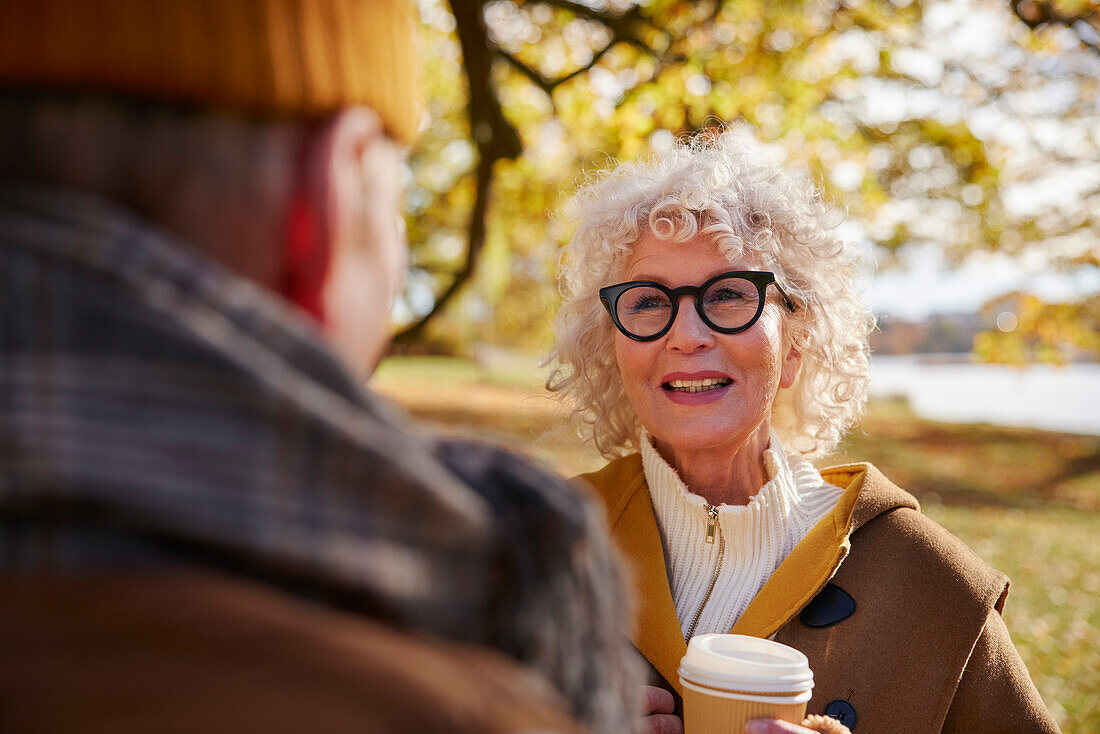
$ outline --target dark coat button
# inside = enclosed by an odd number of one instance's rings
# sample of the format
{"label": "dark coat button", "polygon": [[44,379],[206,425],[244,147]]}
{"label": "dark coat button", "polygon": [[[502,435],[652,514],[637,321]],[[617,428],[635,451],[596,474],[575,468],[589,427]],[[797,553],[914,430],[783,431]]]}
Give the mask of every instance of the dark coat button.
{"label": "dark coat button", "polygon": [[825,715],[834,718],[851,730],[855,729],[857,718],[856,712],[853,706],[846,700],[839,699],[831,702],[827,705],[824,711]]}
{"label": "dark coat button", "polygon": [[799,618],[804,625],[817,628],[829,626],[841,621],[851,615],[855,610],[855,603],[852,597],[839,587],[830,582],[810,601],[800,614]]}

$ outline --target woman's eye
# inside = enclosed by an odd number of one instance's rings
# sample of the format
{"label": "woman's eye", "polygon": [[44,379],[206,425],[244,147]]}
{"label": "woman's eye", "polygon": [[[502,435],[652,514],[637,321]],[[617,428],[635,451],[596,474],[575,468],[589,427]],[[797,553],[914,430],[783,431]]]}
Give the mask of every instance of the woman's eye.
{"label": "woman's eye", "polygon": [[742,291],[731,288],[722,288],[711,293],[708,299],[713,302],[730,301],[738,301],[743,300],[747,297]]}
{"label": "woman's eye", "polygon": [[654,296],[646,296],[637,299],[632,306],[633,310],[638,311],[657,308],[662,308],[666,305],[661,298]]}

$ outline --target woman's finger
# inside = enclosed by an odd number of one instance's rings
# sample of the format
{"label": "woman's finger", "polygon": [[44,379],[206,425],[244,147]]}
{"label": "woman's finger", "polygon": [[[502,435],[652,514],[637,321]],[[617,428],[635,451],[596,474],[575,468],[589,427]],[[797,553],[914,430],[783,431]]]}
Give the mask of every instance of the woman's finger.
{"label": "woman's finger", "polygon": [[771,719],[754,719],[747,722],[745,729],[745,734],[818,734],[817,732],[799,725],[779,720]]}
{"label": "woman's finger", "polygon": [[665,689],[658,687],[645,685],[647,686],[642,686],[643,702],[644,706],[643,711],[644,715],[655,714],[670,714],[674,712],[675,708],[675,702],[671,693]]}
{"label": "woman's finger", "polygon": [[658,714],[642,718],[641,734],[684,734],[683,722],[680,718],[672,714]]}

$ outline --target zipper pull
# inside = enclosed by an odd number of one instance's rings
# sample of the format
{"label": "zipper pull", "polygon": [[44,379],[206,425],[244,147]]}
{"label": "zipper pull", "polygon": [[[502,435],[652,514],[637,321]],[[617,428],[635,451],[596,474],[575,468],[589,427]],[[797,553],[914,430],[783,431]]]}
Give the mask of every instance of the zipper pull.
{"label": "zipper pull", "polygon": [[708,544],[714,544],[717,530],[718,511],[716,507],[706,504],[708,514],[708,518],[705,537],[705,542]]}

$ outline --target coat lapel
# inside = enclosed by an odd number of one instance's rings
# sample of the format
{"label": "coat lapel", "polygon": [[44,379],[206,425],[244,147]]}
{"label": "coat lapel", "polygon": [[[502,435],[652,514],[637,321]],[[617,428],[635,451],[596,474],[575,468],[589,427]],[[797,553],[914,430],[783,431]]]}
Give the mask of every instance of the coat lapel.
{"label": "coat lapel", "polygon": [[850,536],[865,523],[881,514],[903,506],[918,511],[919,506],[914,499],[891,483],[873,465],[860,463],[822,469],[822,477],[831,484],[845,488],[834,509],[813,528],[780,565],[757,594],[732,629],[732,633],[764,637],[771,636],[804,608],[832,578],[850,550]]}
{"label": "coat lapel", "polygon": [[818,522],[783,561],[760,590],[729,632],[765,638],[772,635],[816,596],[834,574],[850,549],[849,536],[853,511],[859,499],[866,471],[858,471],[846,477],[845,490],[830,513]]}

